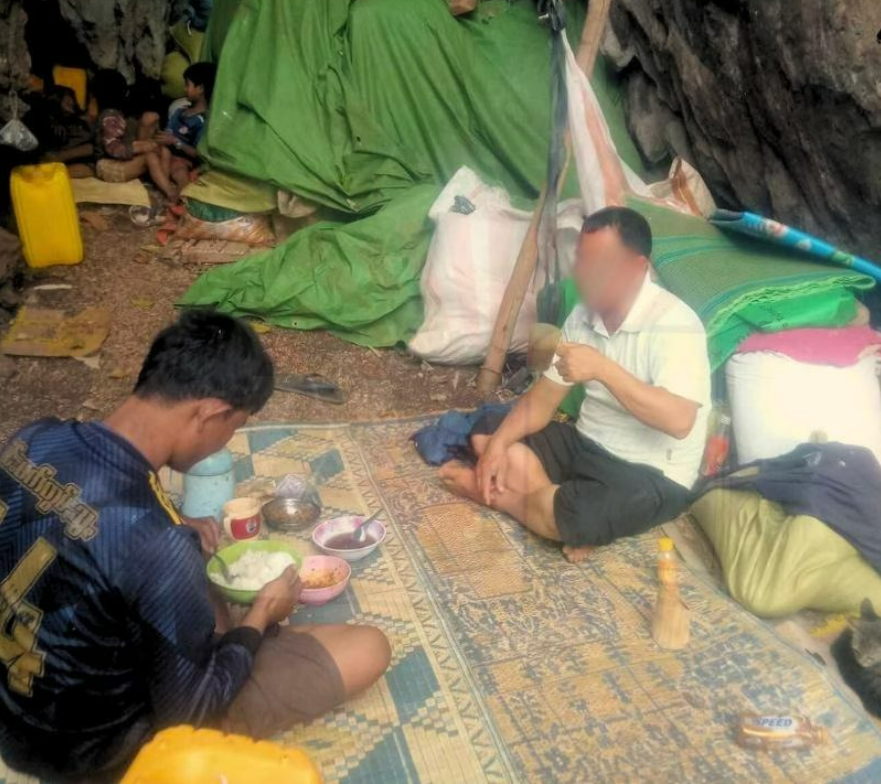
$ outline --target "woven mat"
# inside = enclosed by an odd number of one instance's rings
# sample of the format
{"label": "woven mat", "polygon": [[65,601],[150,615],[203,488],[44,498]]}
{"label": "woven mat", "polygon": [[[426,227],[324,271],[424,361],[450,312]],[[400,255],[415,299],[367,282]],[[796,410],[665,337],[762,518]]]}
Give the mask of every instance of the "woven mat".
{"label": "woven mat", "polygon": [[[504,517],[449,497],[407,441],[421,421],[343,426],[260,427],[237,434],[232,444],[241,491],[262,491],[286,473],[316,473],[325,479],[321,489],[325,516],[381,509],[390,532],[383,547],[355,567],[347,592],[326,607],[298,610],[294,623],[359,621],[379,625],[391,638],[395,658],[385,678],[363,696],[308,726],[295,728],[276,740],[308,749],[330,782],[629,781],[876,781],[881,779],[881,733],[820,663],[726,597],[704,573],[686,568],[684,593],[693,610],[692,641],[686,652],[667,653],[654,646],[649,631],[655,588],[656,532],[625,540],[598,552],[585,566],[568,566],[556,547],[544,544]],[[810,753],[758,754],[745,752],[733,743],[736,715],[743,710],[802,712],[829,727],[833,742]]]}
{"label": "woven mat", "polygon": [[[237,468],[247,490],[288,473],[315,472],[327,478],[321,490],[326,515],[382,509],[390,530],[386,543],[372,558],[355,565],[352,588],[336,603],[296,615],[304,623],[357,620],[377,624],[389,634],[395,650],[393,665],[383,682],[361,698],[308,727],[287,732],[281,742],[303,745],[314,755],[329,781],[614,781],[827,780],[877,773],[881,758],[881,735],[859,706],[816,660],[730,600],[703,573],[687,573],[686,596],[693,609],[692,642],[685,653],[666,653],[656,648],[648,632],[655,589],[656,533],[626,540],[603,550],[584,567],[568,566],[556,548],[545,544],[502,516],[453,499],[438,484],[434,471],[420,462],[407,439],[420,423],[407,421],[337,427],[259,428],[236,437]],[[800,711],[829,726],[834,743],[809,754],[759,755],[742,751],[732,742],[737,711]]]}
{"label": "woven mat", "polygon": [[120,183],[107,182],[93,177],[91,178],[75,179],[71,180],[74,197],[76,203],[115,204],[150,207],[151,203],[149,195],[143,183],[139,179]]}

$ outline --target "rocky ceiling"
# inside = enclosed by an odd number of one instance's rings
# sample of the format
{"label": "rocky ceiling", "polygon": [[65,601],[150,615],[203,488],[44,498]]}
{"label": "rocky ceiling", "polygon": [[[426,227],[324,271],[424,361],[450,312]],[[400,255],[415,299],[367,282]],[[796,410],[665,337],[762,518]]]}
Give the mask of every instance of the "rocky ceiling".
{"label": "rocky ceiling", "polygon": [[723,206],[742,207],[808,229],[881,263],[881,45],[876,37],[881,26],[881,1],[869,0],[614,0],[605,49],[618,65],[626,81],[626,105],[631,130],[647,160],[660,161],[671,151],[682,154],[700,171]]}
{"label": "rocky ceiling", "polygon": [[[631,130],[647,160],[659,163],[678,152],[700,170],[722,206],[746,208],[813,231],[881,262],[881,46],[875,38],[881,25],[881,0],[614,0],[604,49],[617,65],[626,84],[625,102]],[[156,77],[164,54],[167,22],[184,0],[31,0],[57,3],[98,66],[117,68],[130,80],[138,73]],[[30,64],[24,41],[22,0],[0,0],[0,87],[23,86]]]}
{"label": "rocky ceiling", "polygon": [[130,81],[134,79],[137,71],[149,77],[158,77],[165,53],[168,22],[175,5],[182,5],[174,0],[58,0],[62,14],[75,30],[80,41],[86,45],[95,64],[101,68],[116,68]]}

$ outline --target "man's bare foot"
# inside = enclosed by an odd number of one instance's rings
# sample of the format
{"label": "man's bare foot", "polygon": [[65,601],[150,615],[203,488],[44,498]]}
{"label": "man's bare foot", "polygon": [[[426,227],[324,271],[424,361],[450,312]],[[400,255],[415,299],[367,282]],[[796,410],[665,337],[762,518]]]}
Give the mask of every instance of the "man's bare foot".
{"label": "man's bare foot", "polygon": [[452,461],[444,464],[439,470],[438,477],[447,489],[454,494],[479,504],[483,503],[478,487],[476,473],[474,469],[458,461]]}
{"label": "man's bare foot", "polygon": [[591,554],[596,548],[591,546],[579,547],[575,547],[564,545],[562,549],[564,555],[569,562],[575,564],[581,563],[587,560]]}

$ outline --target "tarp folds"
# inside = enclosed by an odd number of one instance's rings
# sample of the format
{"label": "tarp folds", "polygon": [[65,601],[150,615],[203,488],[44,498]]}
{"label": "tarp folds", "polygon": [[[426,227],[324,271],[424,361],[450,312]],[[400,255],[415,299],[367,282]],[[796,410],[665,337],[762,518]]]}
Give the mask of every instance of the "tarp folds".
{"label": "tarp folds", "polygon": [[257,316],[278,326],[303,330],[326,329],[360,345],[391,346],[406,338],[423,320],[419,281],[430,238],[428,212],[440,189],[433,185],[416,186],[372,216],[347,224],[319,223],[297,232],[282,246],[215,269],[201,277],[188,292],[181,305],[212,304],[236,316]]}
{"label": "tarp folds", "polygon": [[[268,183],[353,218],[373,215],[360,225],[310,228],[304,238],[299,233],[273,252],[206,273],[186,296],[183,304],[216,305],[231,312],[252,313],[281,326],[309,328],[325,327],[359,342],[387,345],[408,339],[422,321],[417,289],[431,229],[426,217],[432,199],[461,166],[469,166],[490,183],[502,185],[520,205],[536,196],[544,176],[550,124],[548,30],[538,23],[534,3],[484,0],[475,14],[454,19],[443,0],[217,0],[206,42],[212,54],[222,51],[208,128],[201,148],[205,157],[218,168]],[[621,155],[636,166],[639,159],[626,131],[622,110],[600,68],[595,87]],[[570,2],[569,37],[578,38],[585,13],[581,2]],[[405,211],[410,219],[396,226],[379,209],[385,204],[394,216]],[[567,194],[578,194],[574,173]],[[317,243],[323,257],[311,257]],[[354,276],[360,286],[341,282]],[[388,292],[390,280],[401,290]]]}
{"label": "tarp folds", "polygon": [[445,0],[321,0],[242,0],[225,37],[203,154],[209,161],[240,174],[267,181],[334,209],[355,214],[368,213],[416,183],[446,182],[461,165],[468,165],[515,194],[534,197],[544,171],[548,129],[547,31],[538,24],[532,3],[487,2],[477,19],[465,21],[450,16]]}

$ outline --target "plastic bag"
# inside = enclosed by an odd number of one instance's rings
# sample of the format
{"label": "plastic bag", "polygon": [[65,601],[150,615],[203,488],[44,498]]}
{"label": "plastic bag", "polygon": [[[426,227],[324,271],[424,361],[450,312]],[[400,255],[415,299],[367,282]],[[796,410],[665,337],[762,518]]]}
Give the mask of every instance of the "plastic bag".
{"label": "plastic bag", "polygon": [[275,492],[275,497],[286,498],[291,498],[308,502],[320,507],[321,503],[320,495],[312,482],[305,477],[292,474],[287,474],[282,479],[277,486]]}
{"label": "plastic bag", "polygon": [[175,232],[176,239],[219,240],[241,243],[254,246],[271,246],[275,244],[275,237],[269,216],[262,214],[251,214],[220,222],[203,221],[187,213],[181,220]]}
{"label": "plastic bag", "polygon": [[26,152],[36,149],[38,145],[38,140],[22,121],[15,119],[11,119],[0,131],[0,144],[11,146]]}
{"label": "plastic bag", "polygon": [[16,94],[13,90],[10,94],[10,100],[12,108],[12,118],[0,131],[0,144],[13,147],[25,152],[31,151],[37,148],[39,144],[38,140],[25,124],[18,119],[20,103]]}

